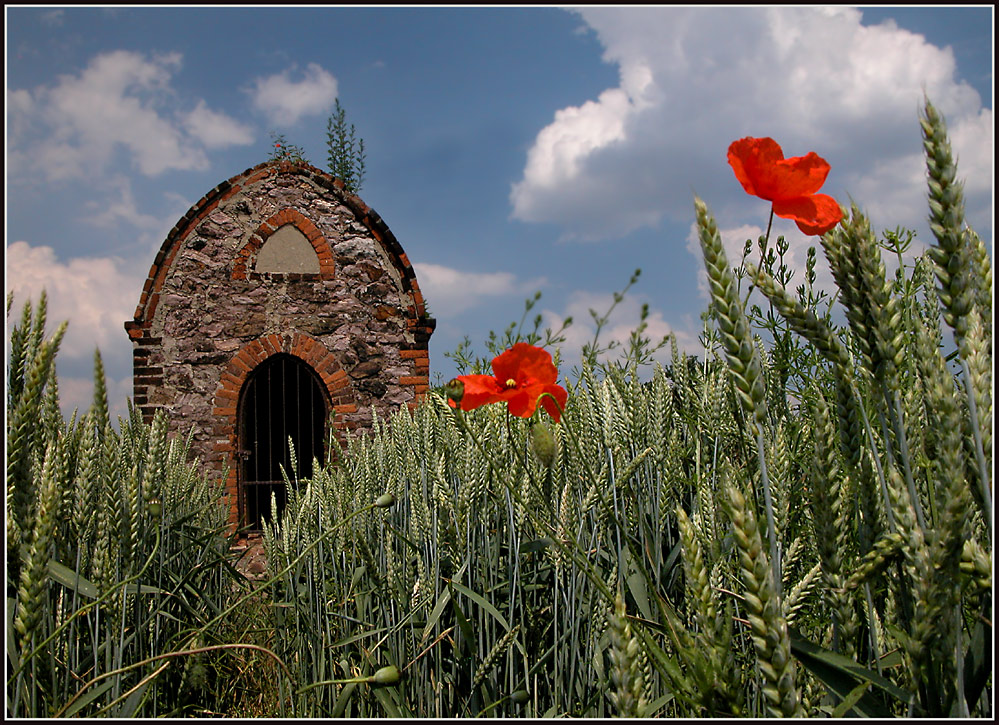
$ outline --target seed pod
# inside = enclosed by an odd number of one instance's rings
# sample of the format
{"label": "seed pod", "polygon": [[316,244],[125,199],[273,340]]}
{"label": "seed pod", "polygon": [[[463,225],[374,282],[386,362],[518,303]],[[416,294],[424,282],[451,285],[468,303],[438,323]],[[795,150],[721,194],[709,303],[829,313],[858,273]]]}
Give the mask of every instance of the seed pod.
{"label": "seed pod", "polygon": [[396,501],[396,497],[391,493],[385,493],[378,498],[375,502],[375,506],[381,508],[388,508],[392,506]]}
{"label": "seed pod", "polygon": [[456,404],[461,402],[464,392],[464,383],[456,378],[450,381],[444,386],[443,391],[447,398],[455,402]]}
{"label": "seed pod", "polygon": [[530,440],[532,449],[539,460],[546,468],[551,466],[556,454],[556,445],[554,437],[550,428],[544,423],[535,423],[531,428]]}
{"label": "seed pod", "polygon": [[156,497],[151,499],[147,504],[147,510],[150,515],[155,518],[159,518],[162,512],[162,502],[160,498]]}
{"label": "seed pod", "polygon": [[401,674],[398,668],[394,664],[380,668],[372,677],[372,681],[377,684],[384,685],[394,685],[400,680]]}
{"label": "seed pod", "polygon": [[528,702],[531,697],[526,689],[519,689],[510,694],[510,700],[515,704],[522,705]]}

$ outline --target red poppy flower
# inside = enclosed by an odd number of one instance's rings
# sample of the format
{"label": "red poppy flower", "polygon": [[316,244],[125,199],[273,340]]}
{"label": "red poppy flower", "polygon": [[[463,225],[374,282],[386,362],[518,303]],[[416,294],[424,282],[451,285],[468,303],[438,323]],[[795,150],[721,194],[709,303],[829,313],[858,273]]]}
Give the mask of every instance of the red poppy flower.
{"label": "red poppy flower", "polygon": [[558,373],[549,352],[521,341],[492,360],[493,375],[462,375],[455,379],[463,384],[463,393],[458,404],[454,399],[449,399],[449,405],[467,411],[495,402],[507,402],[509,414],[525,418],[533,415],[541,395],[551,394],[541,399],[541,405],[557,423],[567,401],[567,391],[557,384]]}
{"label": "red poppy flower", "polygon": [[728,150],[728,161],[746,192],[772,202],[773,211],[777,216],[793,219],[804,234],[821,235],[833,228],[842,219],[842,212],[837,202],[831,196],[816,193],[826,180],[830,167],[826,161],[813,152],[802,157],[784,158],[781,147],[772,139],[747,137],[732,143]]}

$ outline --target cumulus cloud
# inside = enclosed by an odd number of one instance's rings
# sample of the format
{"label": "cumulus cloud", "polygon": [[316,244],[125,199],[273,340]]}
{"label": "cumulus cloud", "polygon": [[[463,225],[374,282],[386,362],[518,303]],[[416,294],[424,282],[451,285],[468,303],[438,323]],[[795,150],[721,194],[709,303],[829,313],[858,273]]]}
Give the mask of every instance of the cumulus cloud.
{"label": "cumulus cloud", "polygon": [[254,141],[253,133],[248,127],[223,113],[210,110],[204,100],[200,100],[194,110],[184,116],[183,121],[184,126],[189,134],[203,143],[207,149],[222,148],[233,145],[248,145]]}
{"label": "cumulus cloud", "polygon": [[78,258],[60,261],[51,247],[16,240],[6,248],[7,288],[15,296],[8,325],[19,321],[22,308],[28,301],[37,306],[44,289],[47,297],[47,333],[51,335],[62,321],[70,322],[57,355],[58,379],[61,408],[68,417],[75,408],[81,412],[89,409],[93,394],[93,363],[95,348],[100,350],[104,364],[112,419],[127,414],[126,398],[132,395],[131,360],[131,345],[122,323],[133,316],[146,271],[113,257]]}
{"label": "cumulus cloud", "polygon": [[280,126],[291,126],[304,116],[323,114],[331,109],[337,96],[338,86],[336,78],[316,63],[309,63],[300,80],[292,80],[293,68],[271,76],[257,78],[249,92],[254,106],[265,114],[271,123]]}
{"label": "cumulus cloud", "polygon": [[515,295],[529,295],[545,285],[547,281],[542,277],[519,282],[514,274],[506,272],[480,273],[467,271],[441,265],[425,263],[413,263],[420,286],[434,316],[444,319],[453,317],[467,310],[496,298]]}
{"label": "cumulus cloud", "polygon": [[101,348],[106,357],[113,351],[130,350],[130,344],[123,328],[124,320],[132,318],[145,276],[145,270],[130,267],[120,259],[109,257],[82,257],[61,261],[50,246],[36,246],[24,241],[15,241],[6,248],[8,290],[14,293],[16,311],[29,299],[37,303],[44,289],[47,295],[48,319],[57,323],[68,319],[69,326],[60,348],[59,357],[81,360],[91,360],[95,346]]}
{"label": "cumulus cloud", "polygon": [[89,178],[104,169],[119,151],[124,151],[132,165],[143,175],[153,176],[172,169],[205,169],[208,163],[204,148],[253,141],[247,128],[224,114],[209,110],[200,100],[193,111],[183,112],[171,83],[172,76],[181,66],[182,58],[177,52],[148,57],[141,53],[121,50],[96,55],[79,75],[63,75],[53,87],[40,86],[34,89],[13,89],[8,92],[9,159],[15,168],[39,170],[50,180]]}
{"label": "cumulus cloud", "polygon": [[822,8],[806,7],[647,8],[587,7],[577,11],[603,44],[605,61],[618,65],[621,83],[580,106],[561,109],[534,140],[521,179],[511,187],[512,214],[517,220],[560,223],[567,237],[590,241],[611,238],[664,221],[689,221],[693,192],[707,200],[725,226],[757,220],[768,212],[766,205],[745,195],[725,162],[728,143],[743,136],[772,136],[791,157],[814,150],[831,162],[832,170],[824,191],[846,201],[851,196],[869,209],[875,226],[919,226],[926,217],[918,115],[925,93],[947,117],[963,174],[976,177],[967,187],[969,220],[985,235],[991,232],[992,114],[972,87],[955,79],[956,65],[951,48],[940,48],[890,22],[863,27],[861,10],[845,7]]}
{"label": "cumulus cloud", "polygon": [[[88,377],[65,375],[59,373],[58,383],[60,407],[68,420],[74,410],[78,412],[78,416],[86,412],[93,403],[94,388],[92,375]],[[115,422],[119,416],[127,420],[128,414],[126,401],[133,396],[134,391],[131,374],[124,377],[115,377],[105,373],[105,384],[107,392],[110,419]],[[107,360],[102,351],[102,359],[106,366]]]}

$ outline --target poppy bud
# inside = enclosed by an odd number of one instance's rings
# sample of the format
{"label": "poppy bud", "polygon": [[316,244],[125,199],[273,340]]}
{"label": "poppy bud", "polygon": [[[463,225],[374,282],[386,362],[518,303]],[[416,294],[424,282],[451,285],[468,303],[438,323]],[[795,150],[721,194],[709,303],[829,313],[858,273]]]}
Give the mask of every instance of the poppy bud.
{"label": "poppy bud", "polygon": [[456,403],[460,403],[464,394],[464,383],[456,378],[450,381],[443,387],[443,391],[446,397]]}
{"label": "poppy bud", "polygon": [[529,701],[530,697],[529,692],[525,689],[519,689],[510,694],[510,700],[515,704],[520,705],[524,704]]}
{"label": "poppy bud", "polygon": [[398,668],[392,664],[381,668],[372,676],[372,681],[381,685],[394,685],[400,680],[401,674]]}
{"label": "poppy bud", "polygon": [[546,467],[551,466],[556,454],[556,443],[553,435],[547,424],[538,422],[531,427],[530,440],[532,450],[540,462]]}
{"label": "poppy bud", "polygon": [[381,508],[388,508],[392,506],[396,501],[396,497],[391,493],[385,493],[378,498],[375,502],[375,506]]}

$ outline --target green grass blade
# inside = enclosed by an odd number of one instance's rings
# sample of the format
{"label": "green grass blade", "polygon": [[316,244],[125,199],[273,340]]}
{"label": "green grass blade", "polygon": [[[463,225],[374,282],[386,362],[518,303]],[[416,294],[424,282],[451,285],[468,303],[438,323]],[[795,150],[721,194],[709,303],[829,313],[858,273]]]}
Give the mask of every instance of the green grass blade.
{"label": "green grass blade", "polygon": [[[859,664],[853,660],[823,648],[791,632],[790,638],[792,652],[799,662],[830,690],[844,700],[853,696],[859,680],[869,682],[883,691],[900,703],[905,704],[909,699],[909,694],[885,678]],[[891,718],[892,714],[870,691],[862,691],[851,708],[858,714],[865,717]]]}
{"label": "green grass blade", "polygon": [[507,632],[510,631],[510,626],[500,612],[490,603],[485,598],[460,584],[450,580],[449,583],[454,589],[468,597],[496,619],[503,627]]}

